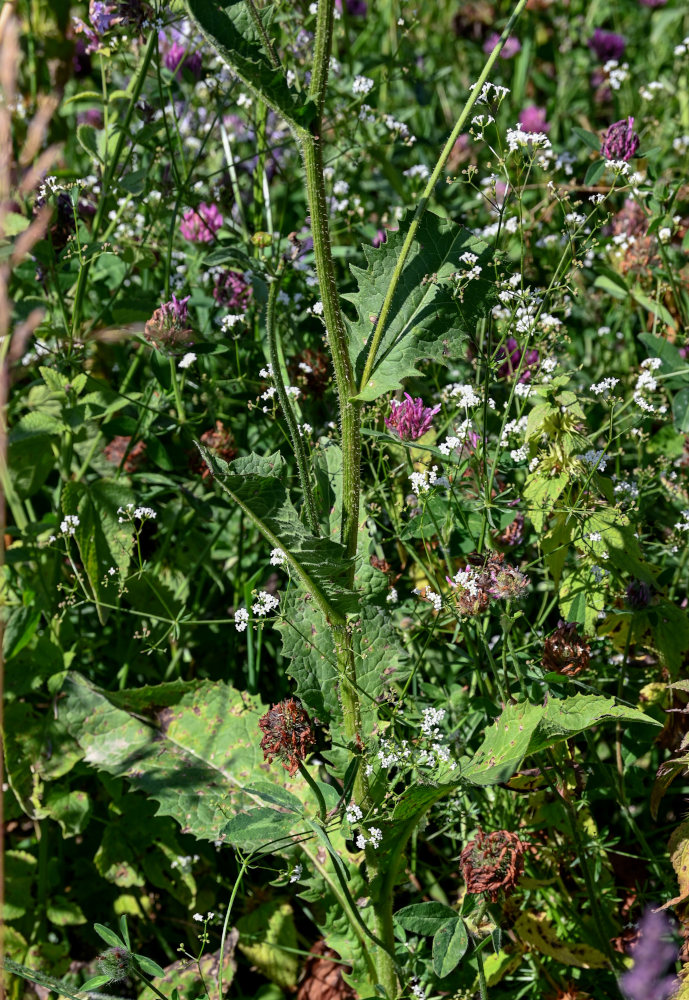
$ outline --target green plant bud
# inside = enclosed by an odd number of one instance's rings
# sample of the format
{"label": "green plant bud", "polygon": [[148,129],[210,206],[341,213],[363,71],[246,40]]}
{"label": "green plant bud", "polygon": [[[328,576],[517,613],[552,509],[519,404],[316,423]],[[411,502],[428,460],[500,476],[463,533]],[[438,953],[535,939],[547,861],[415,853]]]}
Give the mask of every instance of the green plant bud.
{"label": "green plant bud", "polygon": [[263,231],[259,231],[254,233],[251,239],[252,245],[262,248],[269,247],[272,243],[272,234]]}

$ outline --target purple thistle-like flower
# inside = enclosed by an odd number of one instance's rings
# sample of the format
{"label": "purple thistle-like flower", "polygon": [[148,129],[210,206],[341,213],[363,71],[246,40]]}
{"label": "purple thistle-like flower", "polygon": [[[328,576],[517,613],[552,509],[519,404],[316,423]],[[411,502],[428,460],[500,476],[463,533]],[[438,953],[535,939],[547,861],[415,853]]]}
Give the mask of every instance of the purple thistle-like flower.
{"label": "purple thistle-like flower", "polygon": [[634,118],[630,117],[612,124],[607,130],[601,144],[601,153],[607,160],[618,161],[628,161],[636,152],[640,143],[639,135],[633,130]]}
{"label": "purple thistle-like flower", "polygon": [[387,231],[384,229],[379,229],[374,237],[372,241],[372,246],[375,248],[379,248],[383,244],[387,242]]}
{"label": "purple thistle-like flower", "polygon": [[519,116],[519,123],[525,132],[542,133],[546,133],[550,130],[551,126],[546,120],[546,110],[535,105],[531,105],[524,108]]}
{"label": "purple thistle-like flower", "polygon": [[[515,338],[510,336],[504,346],[499,348],[496,354],[496,360],[506,359],[499,368],[497,374],[499,378],[506,378],[512,375],[519,367],[523,352]],[[532,373],[531,368],[537,366],[539,362],[539,353],[537,349],[531,349],[524,355],[524,364],[519,379],[522,384],[531,380]]]}
{"label": "purple thistle-like flower", "polygon": [[430,428],[433,418],[441,408],[439,404],[434,407],[425,407],[422,398],[413,399],[409,394],[405,392],[405,399],[401,401],[391,400],[391,413],[389,417],[385,417],[385,423],[389,430],[402,440],[417,440]]}
{"label": "purple thistle-like flower", "polygon": [[180,225],[180,232],[183,237],[193,243],[208,243],[212,242],[216,234],[223,224],[223,217],[215,204],[208,204],[203,202],[198,206],[198,210],[189,209],[184,212],[182,221]]}
{"label": "purple thistle-like flower", "polygon": [[588,42],[588,46],[596,55],[601,62],[605,63],[611,60],[619,60],[622,56],[626,47],[626,39],[621,35],[596,28],[593,35]]}
{"label": "purple thistle-like flower", "polygon": [[[521,44],[519,40],[510,36],[506,41],[500,53],[500,58],[507,60],[515,56],[521,49]],[[483,46],[483,51],[488,54],[494,49],[500,38],[500,34],[496,32],[492,32],[487,38]]]}
{"label": "purple thistle-like flower", "polygon": [[633,967],[620,977],[619,985],[628,1000],[669,1000],[679,987],[679,979],[667,970],[677,958],[677,947],[668,939],[671,929],[668,919],[663,912],[655,912],[649,908],[639,922],[639,937],[632,949]]}

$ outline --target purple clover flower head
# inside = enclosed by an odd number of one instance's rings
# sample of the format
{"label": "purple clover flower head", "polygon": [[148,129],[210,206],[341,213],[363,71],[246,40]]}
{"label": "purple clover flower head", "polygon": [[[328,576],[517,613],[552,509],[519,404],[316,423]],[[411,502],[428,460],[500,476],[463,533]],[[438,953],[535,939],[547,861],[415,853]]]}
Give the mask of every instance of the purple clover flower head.
{"label": "purple clover flower head", "polygon": [[170,317],[175,319],[179,323],[185,323],[188,319],[188,301],[191,299],[189,295],[181,299],[177,299],[173,292],[171,301],[164,303],[162,307]]}
{"label": "purple clover flower head", "polygon": [[379,229],[374,237],[372,241],[372,246],[375,248],[379,248],[383,244],[387,242],[387,231],[384,229]]}
{"label": "purple clover flower head", "polygon": [[640,143],[638,134],[633,130],[634,118],[630,117],[612,124],[607,130],[601,144],[601,153],[607,160],[618,161],[628,161],[636,152]]}
{"label": "purple clover flower head", "polygon": [[390,417],[385,417],[385,424],[390,431],[402,440],[417,440],[431,428],[433,418],[441,409],[440,404],[433,407],[425,407],[422,398],[413,399],[406,391],[404,401],[392,400]]}
{"label": "purple clover flower head", "polygon": [[677,948],[668,938],[671,930],[669,920],[664,913],[648,909],[639,922],[639,931],[640,935],[632,949],[633,967],[620,977],[619,984],[622,991],[629,1000],[669,1000],[676,992],[679,986],[679,979],[667,970],[677,958]]}
{"label": "purple clover flower head", "polygon": [[639,0],[642,5],[653,9],[658,7],[665,6],[668,0]]}
{"label": "purple clover flower head", "polygon": [[228,271],[215,276],[214,283],[213,296],[218,303],[234,313],[245,313],[252,295],[252,288],[241,273]]}
{"label": "purple clover flower head", "polygon": [[641,610],[648,606],[651,600],[652,593],[651,589],[647,583],[638,579],[634,579],[628,586],[626,590],[626,599],[629,607],[635,610]]}
{"label": "purple clover flower head", "polygon": [[622,56],[626,47],[626,39],[621,35],[596,28],[593,35],[588,41],[588,45],[602,63],[606,63],[610,60],[619,60]]}
{"label": "purple clover flower head", "polygon": [[117,16],[117,5],[112,3],[102,2],[102,0],[90,0],[89,7],[89,19],[94,30],[97,34],[102,36],[112,28]]}
{"label": "purple clover flower head", "polygon": [[184,238],[193,243],[209,243],[213,241],[216,234],[223,224],[223,218],[216,204],[209,204],[201,202],[197,210],[189,209],[184,212],[182,221],[180,225],[180,233]]}
{"label": "purple clover flower head", "polygon": [[[514,337],[509,337],[505,345],[496,351],[496,361],[504,359],[504,363],[499,367],[497,374],[498,378],[509,378],[518,368],[522,358],[523,351]],[[524,355],[524,364],[518,382],[525,383],[531,380],[532,374],[532,368],[538,365],[540,356],[537,349],[531,349]]]}
{"label": "purple clover flower head", "polygon": [[[519,40],[510,36],[506,41],[500,53],[501,58],[507,60],[513,58],[521,49],[521,44]],[[500,38],[500,34],[496,32],[492,32],[487,38],[483,46],[483,52],[489,54],[494,49]]]}
{"label": "purple clover flower head", "polygon": [[183,69],[187,69],[196,79],[200,78],[202,67],[202,58],[201,53],[197,51],[187,55],[188,43],[178,32],[174,33],[172,39],[168,38],[164,32],[159,32],[159,46],[166,68],[180,78]]}
{"label": "purple clover flower head", "polygon": [[[366,0],[346,0],[346,13],[350,16],[362,17],[366,16],[368,7]],[[336,6],[338,10],[342,11],[342,0],[336,0]]]}
{"label": "purple clover flower head", "polygon": [[519,123],[524,132],[537,133],[546,133],[550,130],[551,126],[546,120],[546,110],[535,105],[531,105],[524,108],[519,115]]}

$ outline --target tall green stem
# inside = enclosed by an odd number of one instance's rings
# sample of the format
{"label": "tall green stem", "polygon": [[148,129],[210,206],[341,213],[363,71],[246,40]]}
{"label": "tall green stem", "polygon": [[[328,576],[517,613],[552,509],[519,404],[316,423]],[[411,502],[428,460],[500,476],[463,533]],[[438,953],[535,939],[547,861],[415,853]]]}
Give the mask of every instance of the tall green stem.
{"label": "tall green stem", "polygon": [[283,379],[277,342],[276,317],[276,305],[279,291],[281,275],[280,271],[270,285],[266,313],[266,328],[273,379],[277,394],[288,428],[297,464],[299,477],[304,497],[308,522],[312,533],[318,537],[320,531],[310,474],[309,472],[304,444]]}
{"label": "tall green stem", "polygon": [[[112,156],[105,169],[102,182],[101,195],[92,225],[91,236],[92,242],[97,239],[103,216],[123,149],[128,137],[129,126],[143,87],[151,60],[158,43],[158,32],[153,28],[148,39],[141,64],[133,83],[129,104],[126,111]],[[91,263],[96,257],[92,255],[85,261],[80,269],[75,292],[71,329],[72,338],[76,337],[79,327],[83,302]]]}
{"label": "tall green stem", "polygon": [[423,192],[398,258],[375,328],[360,385],[359,391],[363,391],[370,377],[398,283],[422,218],[427,208],[437,182],[466,121],[483,88],[492,68],[528,0],[519,0],[499,40],[493,49],[443,149],[436,165]]}

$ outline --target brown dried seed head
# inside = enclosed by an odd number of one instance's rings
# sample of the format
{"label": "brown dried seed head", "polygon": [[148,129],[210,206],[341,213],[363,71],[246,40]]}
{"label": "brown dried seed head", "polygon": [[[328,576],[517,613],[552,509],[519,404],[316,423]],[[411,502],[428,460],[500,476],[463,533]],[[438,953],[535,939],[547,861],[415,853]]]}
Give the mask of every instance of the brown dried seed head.
{"label": "brown dried seed head", "polygon": [[467,891],[472,894],[487,893],[491,902],[496,902],[501,891],[507,896],[512,892],[523,871],[524,844],[515,833],[505,830],[499,830],[487,835],[479,828],[476,838],[467,844],[460,856],[460,865],[463,876],[467,884]]}
{"label": "brown dried seed head", "polygon": [[292,777],[308,752],[316,744],[311,722],[306,712],[295,699],[290,698],[273,706],[259,721],[259,726],[265,735],[260,744],[265,760],[270,764],[274,758],[278,758]]}
{"label": "brown dried seed head", "polygon": [[544,669],[572,677],[577,675],[588,667],[590,659],[590,646],[578,636],[576,625],[560,621],[554,633],[545,640],[543,652],[542,663]]}

